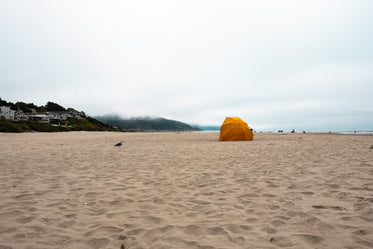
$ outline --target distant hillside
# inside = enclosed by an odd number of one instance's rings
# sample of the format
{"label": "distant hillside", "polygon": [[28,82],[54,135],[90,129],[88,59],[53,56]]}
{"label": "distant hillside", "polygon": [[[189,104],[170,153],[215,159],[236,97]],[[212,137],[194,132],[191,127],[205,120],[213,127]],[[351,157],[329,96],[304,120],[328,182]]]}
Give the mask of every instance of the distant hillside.
{"label": "distant hillside", "polygon": [[58,125],[54,125],[50,123],[44,123],[28,119],[24,120],[18,120],[2,118],[0,120],[0,132],[18,132],[33,131],[46,132],[69,131],[85,130],[86,131],[197,131],[202,130],[196,127],[193,127],[188,124],[174,120],[170,120],[163,118],[153,118],[147,117],[124,119],[116,115],[109,115],[93,117],[87,117],[84,112],[79,112],[71,108],[66,108],[54,102],[49,102],[44,106],[37,106],[32,103],[17,102],[15,103],[5,101],[0,98],[0,106],[7,106],[15,111],[20,110],[24,112],[26,116],[30,117],[34,114],[45,116],[59,116],[72,110],[83,115],[77,118],[73,117],[68,118],[65,120],[59,119]]}
{"label": "distant hillside", "polygon": [[125,119],[120,117],[116,115],[106,115],[104,116],[95,116],[94,118],[98,120],[111,126],[115,126],[123,130],[128,131],[198,131],[202,129],[191,126],[185,123],[173,120],[169,120],[164,118],[159,118],[141,117]]}
{"label": "distant hillside", "polygon": [[35,121],[27,120],[17,121],[2,119],[0,119],[0,132],[6,132],[15,133],[36,131],[37,132],[55,132],[78,131],[121,131],[111,127],[106,124],[104,124],[99,121],[89,117],[88,117],[84,119],[70,119],[66,121],[65,125],[52,125],[48,123],[42,123]]}
{"label": "distant hillside", "polygon": [[[44,106],[37,106],[32,103],[16,102],[17,103],[8,102],[0,98],[0,106],[6,106],[15,111],[23,111],[25,116],[22,120],[15,120],[15,117],[11,118],[0,115],[0,132],[28,132],[32,131],[43,132],[52,132],[75,131],[121,131],[118,129],[110,126],[90,117],[88,117],[82,112],[78,112],[81,116],[78,117],[70,116],[63,120],[61,115],[66,114],[71,110],[77,112],[77,111],[72,108],[65,108],[58,104],[53,102],[49,102]],[[47,122],[41,122],[30,119],[30,117],[37,115],[45,117],[51,116],[56,120],[58,120],[58,124],[53,124],[49,122],[49,117]],[[55,117],[60,116],[59,119]]]}

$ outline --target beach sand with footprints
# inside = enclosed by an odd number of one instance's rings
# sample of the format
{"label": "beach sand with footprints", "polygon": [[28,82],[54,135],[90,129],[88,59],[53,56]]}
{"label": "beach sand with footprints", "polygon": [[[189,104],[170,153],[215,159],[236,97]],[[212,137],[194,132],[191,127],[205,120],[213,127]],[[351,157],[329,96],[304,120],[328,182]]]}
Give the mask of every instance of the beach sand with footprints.
{"label": "beach sand with footprints", "polygon": [[[218,142],[219,133],[122,133],[100,132],[71,132],[67,133],[44,133],[0,134],[0,249],[25,249],[62,248],[83,249],[111,248],[115,249],[134,248],[202,248],[206,249],[223,248],[373,248],[373,148],[373,136],[367,135],[264,133],[255,134],[254,141]],[[123,140],[122,146],[113,146]]]}

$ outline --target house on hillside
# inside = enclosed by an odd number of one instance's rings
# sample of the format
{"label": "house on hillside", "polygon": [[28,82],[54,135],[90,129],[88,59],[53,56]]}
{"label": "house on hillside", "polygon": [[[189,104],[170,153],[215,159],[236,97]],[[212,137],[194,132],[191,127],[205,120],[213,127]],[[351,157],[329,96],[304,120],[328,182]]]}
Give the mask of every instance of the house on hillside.
{"label": "house on hillside", "polygon": [[31,109],[31,113],[25,113],[20,109],[16,110],[18,111],[11,110],[11,108],[7,106],[1,106],[0,118],[4,118],[8,120],[13,120],[17,121],[28,120],[37,121],[43,123],[49,123],[55,125],[59,125],[70,118],[82,119],[86,117],[84,112],[79,111],[69,107],[67,111],[57,112],[46,112],[38,113],[35,109]]}
{"label": "house on hillside", "polygon": [[15,120],[18,121],[24,120],[28,120],[28,118],[22,110],[18,109],[19,110],[15,111]]}
{"label": "house on hillside", "polygon": [[10,109],[10,107],[5,106],[1,106],[0,109],[1,110],[0,113],[0,118],[4,118],[10,120],[14,120],[15,118],[15,111]]}
{"label": "house on hillside", "polygon": [[49,117],[47,115],[43,114],[31,114],[33,115],[28,115],[28,119],[30,120],[37,121],[41,123],[49,123]]}
{"label": "house on hillside", "polygon": [[27,114],[29,120],[37,121],[43,123],[49,123],[53,125],[61,125],[62,118],[62,114],[58,112],[42,112],[44,113],[31,114]]}
{"label": "house on hillside", "polygon": [[81,111],[81,112],[76,110],[72,108],[68,108],[67,111],[70,115],[74,118],[80,119],[85,118],[85,113]]}
{"label": "house on hillside", "polygon": [[61,113],[55,112],[48,112],[44,114],[49,118],[49,123],[55,125],[61,125],[62,117]]}

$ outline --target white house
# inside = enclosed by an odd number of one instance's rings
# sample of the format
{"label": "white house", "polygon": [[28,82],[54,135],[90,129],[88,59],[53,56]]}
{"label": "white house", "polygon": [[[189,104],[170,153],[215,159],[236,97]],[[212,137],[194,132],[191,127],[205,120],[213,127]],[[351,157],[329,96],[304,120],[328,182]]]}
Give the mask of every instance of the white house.
{"label": "white house", "polygon": [[28,118],[22,110],[18,109],[18,111],[15,111],[15,120],[19,121],[20,120],[28,120]]}
{"label": "white house", "polygon": [[49,121],[50,124],[59,125],[61,124],[62,118],[61,114],[60,113],[52,112],[47,112],[46,115],[48,117]]}
{"label": "white house", "polygon": [[1,111],[0,117],[3,117],[10,120],[14,120],[15,118],[15,111],[10,109],[11,108],[4,106],[2,106],[0,107]]}
{"label": "white house", "polygon": [[68,108],[67,110],[70,115],[74,118],[81,119],[85,117],[85,113],[83,112],[78,111],[72,108]]}
{"label": "white house", "polygon": [[29,120],[37,121],[43,123],[49,123],[49,117],[47,115],[43,114],[36,114],[34,115],[28,115]]}

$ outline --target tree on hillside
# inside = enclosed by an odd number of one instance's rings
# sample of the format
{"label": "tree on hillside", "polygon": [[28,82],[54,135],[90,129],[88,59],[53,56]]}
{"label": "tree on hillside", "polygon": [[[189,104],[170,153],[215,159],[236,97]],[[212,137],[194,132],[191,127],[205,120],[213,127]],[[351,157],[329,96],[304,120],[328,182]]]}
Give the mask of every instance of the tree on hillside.
{"label": "tree on hillside", "polygon": [[8,102],[4,100],[3,101],[0,97],[0,106],[9,106],[12,110],[14,105],[14,104],[10,102]]}
{"label": "tree on hillside", "polygon": [[60,105],[56,103],[52,102],[48,102],[45,107],[46,111],[58,112],[61,111],[66,111],[66,109]]}
{"label": "tree on hillside", "polygon": [[0,106],[7,106],[7,101],[3,100],[0,98]]}
{"label": "tree on hillside", "polygon": [[20,102],[16,102],[16,104],[14,106],[15,110],[21,109],[23,112],[28,113],[26,112],[31,112],[32,109],[38,110],[40,108],[32,103],[26,104],[28,103]]}
{"label": "tree on hillside", "polygon": [[31,112],[31,109],[34,109],[38,111],[38,112],[42,112],[45,111],[45,107],[43,106],[39,106],[41,107],[34,105],[36,104],[30,103],[21,102],[19,101],[15,103],[17,104],[11,103],[13,102],[8,102],[0,98],[0,106],[9,106],[12,110],[16,110],[20,109],[24,112]]}

